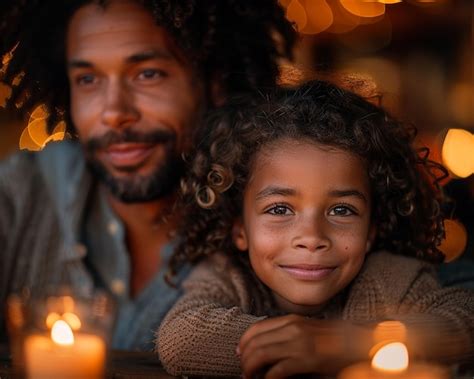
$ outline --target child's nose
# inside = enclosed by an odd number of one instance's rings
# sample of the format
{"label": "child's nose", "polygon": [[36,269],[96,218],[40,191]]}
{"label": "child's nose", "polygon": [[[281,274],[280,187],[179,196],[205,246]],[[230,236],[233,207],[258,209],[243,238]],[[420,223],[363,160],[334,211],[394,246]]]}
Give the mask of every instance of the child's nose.
{"label": "child's nose", "polygon": [[301,225],[297,228],[297,232],[292,242],[293,248],[300,249],[305,249],[311,252],[315,252],[322,251],[329,249],[331,245],[331,242],[328,234],[327,227],[322,220],[318,221],[317,219],[313,218],[312,220],[308,220]]}

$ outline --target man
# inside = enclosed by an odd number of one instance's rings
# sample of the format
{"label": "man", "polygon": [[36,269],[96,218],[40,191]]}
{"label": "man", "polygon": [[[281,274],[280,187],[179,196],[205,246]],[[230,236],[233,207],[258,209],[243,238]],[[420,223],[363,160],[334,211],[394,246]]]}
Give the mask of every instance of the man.
{"label": "man", "polygon": [[[0,31],[2,42],[0,53],[4,58],[2,80],[13,88],[6,106],[27,115],[40,103],[47,107],[50,130],[61,119],[66,119],[70,133],[77,139],[47,146],[40,154],[18,153],[1,164],[0,179],[0,340],[5,340],[4,304],[8,294],[26,289],[34,296],[41,295],[46,287],[67,285],[76,293],[87,293],[98,288],[107,290],[116,299],[117,309],[113,348],[147,350],[152,348],[153,334],[161,320],[179,295],[178,291],[167,286],[163,280],[172,246],[170,234],[178,218],[177,213],[171,211],[182,171],[181,156],[191,144],[191,132],[205,110],[220,104],[233,93],[274,84],[278,73],[277,58],[290,56],[295,34],[274,0],[201,0],[158,0],[144,1],[122,0],[80,0],[68,1],[38,0],[5,2],[1,10]],[[187,273],[182,271],[176,280],[181,281]]]}

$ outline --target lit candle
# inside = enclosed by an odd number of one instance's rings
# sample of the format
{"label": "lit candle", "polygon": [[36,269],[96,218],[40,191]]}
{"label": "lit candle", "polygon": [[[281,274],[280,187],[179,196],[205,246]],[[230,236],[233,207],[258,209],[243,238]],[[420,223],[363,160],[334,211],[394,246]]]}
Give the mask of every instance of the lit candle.
{"label": "lit candle", "polygon": [[74,333],[68,323],[61,319],[55,321],[52,327],[50,335],[44,334],[33,334],[26,337],[24,344],[24,352],[27,378],[34,379],[67,378],[86,378],[94,379],[103,378],[106,350],[105,341],[101,338],[95,335],[79,332]]}
{"label": "lit candle", "polygon": [[347,367],[338,375],[338,379],[448,379],[449,375],[446,369],[432,364],[422,363],[409,363],[408,352],[405,345],[402,343],[397,342],[390,343],[381,348],[374,356],[371,363],[363,362]]}

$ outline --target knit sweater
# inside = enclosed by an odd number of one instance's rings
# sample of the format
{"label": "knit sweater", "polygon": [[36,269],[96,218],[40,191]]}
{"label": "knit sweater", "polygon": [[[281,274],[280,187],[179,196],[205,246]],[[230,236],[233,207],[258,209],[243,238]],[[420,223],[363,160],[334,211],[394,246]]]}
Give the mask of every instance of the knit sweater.
{"label": "knit sweater", "polygon": [[[216,254],[198,265],[184,284],[184,294],[167,315],[157,334],[156,349],[164,366],[169,373],[176,375],[199,375],[240,376],[240,363],[235,351],[240,338],[249,326],[267,317],[283,314],[277,308],[270,292],[254,275],[248,268],[243,267],[224,254]],[[330,301],[321,312],[318,318],[370,322],[392,319],[402,320],[407,324],[419,325],[426,324],[426,320],[436,320],[436,336],[448,346],[452,344],[462,345],[462,355],[454,358],[474,359],[474,293],[467,290],[451,288],[442,290],[437,281],[434,266],[416,259],[383,252],[373,252],[368,255],[359,274],[347,289]]]}

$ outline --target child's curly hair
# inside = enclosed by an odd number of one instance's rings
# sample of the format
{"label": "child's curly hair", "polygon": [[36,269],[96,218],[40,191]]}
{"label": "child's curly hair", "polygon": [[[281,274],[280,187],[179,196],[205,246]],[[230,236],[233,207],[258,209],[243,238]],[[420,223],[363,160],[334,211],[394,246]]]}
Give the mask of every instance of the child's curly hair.
{"label": "child's curly hair", "polygon": [[377,234],[374,249],[385,249],[395,253],[414,256],[434,262],[440,262],[445,258],[437,248],[444,236],[443,218],[441,213],[443,198],[438,181],[447,174],[441,165],[429,160],[427,148],[417,150],[412,146],[416,131],[414,127],[408,128],[393,118],[382,108],[372,104],[355,94],[324,81],[313,81],[294,89],[280,89],[268,94],[256,96],[251,99],[236,99],[227,106],[210,115],[205,126],[198,131],[196,150],[190,160],[191,166],[187,178],[182,181],[182,197],[183,221],[179,233],[181,238],[175,254],[170,263],[172,273],[182,263],[188,261],[192,262],[217,251],[231,252],[236,250],[231,237],[233,224],[241,214],[243,195],[256,153],[265,146],[282,138],[305,140],[349,151],[361,157],[367,164],[373,203],[372,220],[377,226]]}

